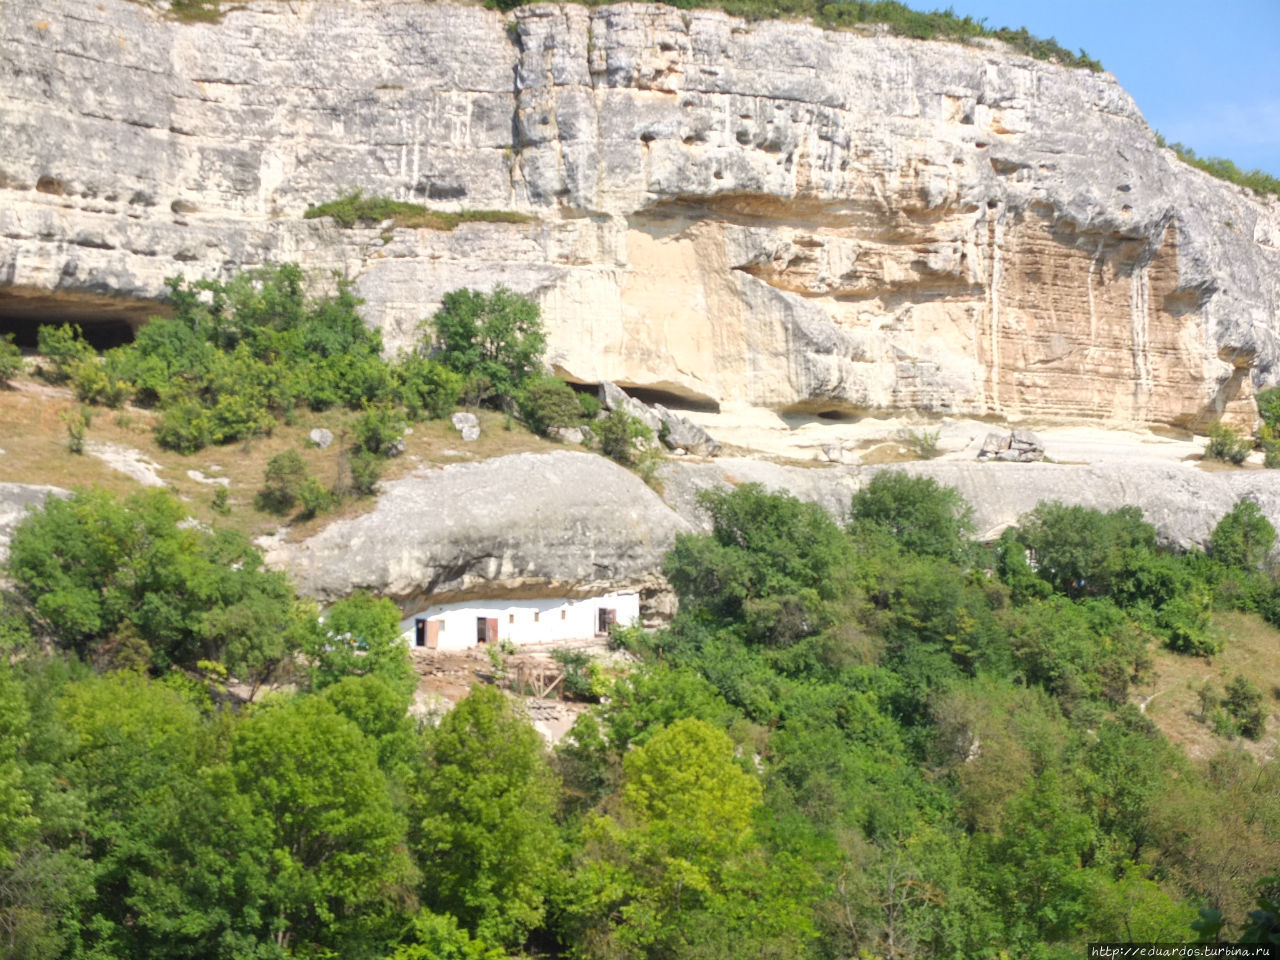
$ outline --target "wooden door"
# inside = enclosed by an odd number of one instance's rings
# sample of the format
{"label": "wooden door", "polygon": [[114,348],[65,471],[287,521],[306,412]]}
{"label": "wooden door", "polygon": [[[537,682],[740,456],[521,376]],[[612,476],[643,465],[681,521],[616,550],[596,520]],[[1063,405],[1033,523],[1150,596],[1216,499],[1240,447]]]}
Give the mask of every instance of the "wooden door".
{"label": "wooden door", "polygon": [[440,626],[440,621],[427,621],[426,626],[426,648],[432,650],[438,649]]}
{"label": "wooden door", "polygon": [[498,618],[488,618],[486,622],[486,643],[496,644],[498,641]]}

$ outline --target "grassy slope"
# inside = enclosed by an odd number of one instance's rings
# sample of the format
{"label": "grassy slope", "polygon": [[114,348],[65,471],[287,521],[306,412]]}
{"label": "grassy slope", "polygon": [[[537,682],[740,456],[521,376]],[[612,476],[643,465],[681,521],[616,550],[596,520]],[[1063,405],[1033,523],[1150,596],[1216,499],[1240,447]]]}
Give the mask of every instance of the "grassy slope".
{"label": "grassy slope", "polygon": [[[299,449],[310,470],[326,488],[332,483],[337,467],[339,442],[323,452],[306,442],[310,429],[325,426],[338,437],[357,417],[348,410],[334,409],[319,413],[299,409],[294,425],[279,425],[271,436],[220,447],[210,447],[187,457],[156,445],[151,432],[153,415],[146,410],[96,408],[85,439],[136,450],[159,467],[158,475],[200,521],[238,529],[252,537],[279,529],[282,519],[253,509],[254,494],[261,486],[265,465],[272,456],[292,447]],[[0,481],[52,485],[67,488],[96,486],[122,496],[142,488],[137,481],[90,454],[70,454],[62,413],[78,406],[68,388],[54,388],[34,379],[19,378],[11,389],[0,388]],[[407,454],[384,463],[383,479],[394,479],[418,468],[520,452],[560,449],[561,445],[538,438],[517,424],[506,431],[503,415],[480,410],[481,439],[466,445],[447,420],[413,424],[413,433],[406,437]],[[356,515],[372,508],[373,498],[366,498],[291,528],[291,538],[310,535],[337,518]],[[222,517],[211,509],[214,487],[188,476],[188,471],[229,479],[230,516]]]}
{"label": "grassy slope", "polygon": [[1211,660],[1182,656],[1163,649],[1153,650],[1153,666],[1150,679],[1135,689],[1133,698],[1139,703],[1146,701],[1145,712],[1169,739],[1195,758],[1208,758],[1226,742],[1198,719],[1200,710],[1196,691],[1207,679],[1220,691],[1237,674],[1243,674],[1257,684],[1266,698],[1265,706],[1271,713],[1265,734],[1258,743],[1241,738],[1234,741],[1259,759],[1280,755],[1280,721],[1275,714],[1280,704],[1280,633],[1255,614],[1230,612],[1214,614],[1214,628],[1222,633],[1225,643],[1223,652]]}

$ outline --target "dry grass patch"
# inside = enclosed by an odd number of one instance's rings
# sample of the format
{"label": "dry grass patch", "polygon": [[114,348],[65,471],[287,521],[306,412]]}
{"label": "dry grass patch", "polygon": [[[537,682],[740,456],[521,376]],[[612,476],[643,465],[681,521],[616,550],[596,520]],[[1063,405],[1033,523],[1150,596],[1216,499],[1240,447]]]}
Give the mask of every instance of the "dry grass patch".
{"label": "dry grass patch", "polygon": [[1212,727],[1200,720],[1200,703],[1197,692],[1207,681],[1220,692],[1233,677],[1240,673],[1258,685],[1266,699],[1266,707],[1271,713],[1264,736],[1256,742],[1239,737],[1235,742],[1259,759],[1276,756],[1280,722],[1274,714],[1280,707],[1280,633],[1255,614],[1228,612],[1213,615],[1213,629],[1219,631],[1225,642],[1223,652],[1210,660],[1180,655],[1159,647],[1152,651],[1153,664],[1150,680],[1134,689],[1134,698],[1139,704],[1146,703],[1145,712],[1171,741],[1180,745],[1189,756],[1207,759],[1219,750],[1225,741],[1214,733]]}
{"label": "dry grass patch", "polygon": [[[351,442],[358,413],[339,408],[321,412],[298,409],[289,424],[279,423],[270,435],[183,455],[160,447],[153,438],[154,413],[132,407],[119,410],[90,407],[90,423],[85,436],[87,444],[106,444],[136,452],[157,466],[156,474],[199,522],[237,530],[253,538],[288,526],[288,539],[308,537],[335,520],[359,515],[372,509],[376,498],[352,499],[311,520],[289,524],[288,519],[259,511],[253,505],[269,459],[289,449],[297,449],[311,474],[328,490],[338,476],[341,453]],[[122,497],[141,489],[139,481],[89,453],[70,453],[63,414],[81,408],[69,389],[50,386],[35,380],[20,377],[13,388],[0,390],[0,481],[50,485],[66,488],[97,487]],[[383,462],[382,480],[394,480],[422,467],[485,459],[516,453],[565,449],[564,445],[540,438],[495,412],[476,411],[482,427],[479,440],[465,444],[448,420],[419,422],[405,438],[406,454]],[[326,450],[317,449],[308,440],[309,431],[320,426],[333,432],[335,442]],[[226,481],[228,513],[222,515],[213,508],[217,480]]]}

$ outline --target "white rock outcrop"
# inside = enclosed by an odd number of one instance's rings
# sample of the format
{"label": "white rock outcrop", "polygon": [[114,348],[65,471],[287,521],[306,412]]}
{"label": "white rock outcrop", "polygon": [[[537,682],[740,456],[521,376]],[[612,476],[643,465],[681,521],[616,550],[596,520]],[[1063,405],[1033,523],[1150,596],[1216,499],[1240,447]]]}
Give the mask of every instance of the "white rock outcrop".
{"label": "white rock outcrop", "polygon": [[[0,31],[0,315],[144,316],[168,275],[224,276],[239,268],[285,260],[351,277],[391,348],[408,343],[448,289],[503,283],[540,300],[555,370],[583,384],[606,380],[701,404],[818,412],[908,409],[967,415],[1198,427],[1219,417],[1252,420],[1251,391],[1276,382],[1280,299],[1280,207],[1181,164],[1153,135],[1113,76],[1050,65],[991,46],[930,43],[640,4],[530,6],[505,15],[473,5],[250,0],[215,23],[185,24],[126,0],[6,0]],[[347,230],[302,213],[353,188],[446,209],[505,209],[533,215],[529,224],[469,223],[448,233],[379,227]]]}

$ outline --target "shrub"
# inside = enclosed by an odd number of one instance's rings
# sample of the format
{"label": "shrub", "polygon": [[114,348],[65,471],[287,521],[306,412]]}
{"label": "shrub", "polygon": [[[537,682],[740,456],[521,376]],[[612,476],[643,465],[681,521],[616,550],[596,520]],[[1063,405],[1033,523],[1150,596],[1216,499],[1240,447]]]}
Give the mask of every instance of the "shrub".
{"label": "shrub", "polygon": [[527,426],[535,433],[544,436],[554,427],[570,427],[579,422],[582,415],[582,408],[576,393],[566,382],[554,377],[536,377],[527,382],[519,394],[517,400],[520,414]]}
{"label": "shrub", "polygon": [[69,376],[77,398],[84,403],[99,404],[114,408],[119,407],[131,392],[130,384],[125,380],[117,378],[107,365],[93,357],[89,357],[75,362],[71,367]]}
{"label": "shrub", "polygon": [[1263,705],[1263,695],[1256,685],[1238,673],[1226,686],[1226,696],[1223,702],[1224,707],[1235,721],[1241,734],[1250,739],[1259,740],[1265,730],[1267,715]]}
{"label": "shrub", "polygon": [[264,485],[257,493],[255,503],[259,509],[276,514],[285,514],[294,507],[307,481],[311,479],[304,462],[297,450],[289,449],[270,458],[264,472]]}
{"label": "shrub", "polygon": [[1203,459],[1225,461],[1239,466],[1244,462],[1252,448],[1251,440],[1230,426],[1219,423],[1212,426]]}
{"label": "shrub", "polygon": [[76,363],[94,357],[94,350],[82,337],[81,327],[73,324],[65,324],[57,327],[46,325],[40,327],[37,336],[38,350],[48,364],[41,363],[39,374],[50,383],[59,384],[69,381]]}
{"label": "shrub", "polygon": [[211,502],[211,508],[217,513],[221,515],[229,515],[231,511],[229,500],[229,491],[227,485],[219,484],[214,490]]}
{"label": "shrub", "polygon": [[922,459],[932,459],[938,456],[939,451],[940,429],[931,430],[923,429],[919,431],[907,429],[901,433],[901,443]]}
{"label": "shrub", "polygon": [[83,454],[85,447],[85,435],[91,421],[91,416],[85,407],[70,409],[62,413],[61,417],[66,428],[68,439],[67,443],[69,451],[74,454]]}
{"label": "shrub", "polygon": [[376,489],[376,485],[381,474],[382,460],[376,455],[365,449],[354,448],[348,457],[351,491],[358,496],[365,496],[372,495]]}
{"label": "shrub", "polygon": [[403,437],[405,425],[403,420],[390,405],[385,403],[373,405],[366,404],[354,427],[355,438],[358,447],[369,454],[384,455],[392,445]]}
{"label": "shrub", "polygon": [[628,467],[635,467],[639,461],[638,448],[642,448],[652,442],[653,436],[652,430],[636,417],[621,409],[615,409],[607,417],[593,422],[593,430],[600,444],[601,452],[621,465]]}
{"label": "shrub", "polygon": [[417,228],[448,231],[463,223],[476,222],[526,223],[535,220],[533,216],[512,211],[470,210],[455,212],[432,211],[423,205],[379,196],[365,196],[361,190],[354,190],[336,200],[309,207],[304,214],[304,218],[332,217],[340,227],[351,228],[357,225],[372,225],[391,219],[396,227]]}
{"label": "shrub", "polygon": [[155,427],[156,442],[162,447],[184,454],[193,454],[210,443],[210,429],[204,408],[196,401],[188,399],[175,402],[164,409]]}
{"label": "shrub", "polygon": [[402,356],[394,372],[398,388],[399,400],[404,406],[409,417],[415,421],[427,417],[435,419],[446,417],[456,407],[464,387],[463,378],[457,373],[434,361],[416,354]]}
{"label": "shrub", "polygon": [[20,349],[15,345],[13,334],[7,334],[0,338],[0,384],[6,384],[23,371],[24,367]]}
{"label": "shrub", "polygon": [[1276,541],[1276,529],[1263,514],[1257,503],[1251,500],[1241,500],[1220,520],[1211,534],[1208,552],[1214,559],[1227,566],[1245,569],[1257,568],[1263,563]]}

